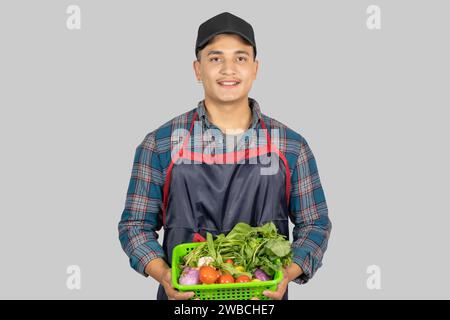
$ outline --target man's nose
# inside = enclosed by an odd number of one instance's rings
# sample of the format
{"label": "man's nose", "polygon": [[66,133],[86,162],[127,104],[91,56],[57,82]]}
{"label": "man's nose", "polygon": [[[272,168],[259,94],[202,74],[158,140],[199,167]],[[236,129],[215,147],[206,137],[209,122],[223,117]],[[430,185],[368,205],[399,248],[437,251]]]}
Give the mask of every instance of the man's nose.
{"label": "man's nose", "polygon": [[235,65],[233,61],[228,60],[224,60],[223,64],[222,65],[221,73],[226,74],[234,74],[235,72]]}

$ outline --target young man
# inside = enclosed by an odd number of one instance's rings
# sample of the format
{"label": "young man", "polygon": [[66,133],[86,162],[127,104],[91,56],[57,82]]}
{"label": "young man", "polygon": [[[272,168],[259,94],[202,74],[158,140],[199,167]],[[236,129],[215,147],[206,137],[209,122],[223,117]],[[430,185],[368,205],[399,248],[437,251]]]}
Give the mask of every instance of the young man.
{"label": "young man", "polygon": [[[237,16],[225,12],[210,19],[200,25],[195,50],[197,57],[193,64],[197,80],[203,83],[205,97],[195,108],[169,121],[147,135],[137,148],[125,207],[119,225],[119,234],[122,247],[129,257],[131,266],[142,275],[154,277],[160,284],[156,299],[188,299],[194,296],[193,292],[179,292],[172,287],[170,267],[173,247],[180,243],[204,240],[207,231],[215,235],[229,232],[237,222],[243,222],[258,226],[270,221],[274,222],[279,232],[289,238],[288,219],[294,224],[292,248],[294,255],[292,264],[284,269],[284,278],[275,292],[269,291],[263,294],[274,299],[287,299],[287,287],[290,280],[300,284],[307,282],[319,268],[326,248],[331,228],[327,207],[314,156],[304,138],[281,123],[263,114],[256,100],[247,96],[258,71],[257,51],[252,26]],[[159,244],[157,231],[164,227],[163,247]]]}

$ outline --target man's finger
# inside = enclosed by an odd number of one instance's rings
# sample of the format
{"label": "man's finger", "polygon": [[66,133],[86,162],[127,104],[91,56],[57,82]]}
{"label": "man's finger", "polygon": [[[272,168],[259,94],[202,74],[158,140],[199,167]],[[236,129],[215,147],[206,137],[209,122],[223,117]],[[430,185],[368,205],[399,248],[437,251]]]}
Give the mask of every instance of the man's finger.
{"label": "man's finger", "polygon": [[173,300],[177,299],[175,297],[176,291],[171,287],[167,287],[169,288],[165,288],[166,294],[167,295],[169,300]]}
{"label": "man's finger", "polygon": [[193,291],[181,292],[177,290],[171,286],[168,286],[165,288],[166,294],[170,300],[185,300],[189,299],[195,295],[195,294]]}
{"label": "man's finger", "polygon": [[193,297],[196,294],[192,291],[187,292],[183,292],[175,291],[174,296],[176,300],[187,300]]}
{"label": "man's finger", "polygon": [[287,287],[287,283],[283,281],[277,286],[277,290],[276,291],[266,290],[263,291],[263,294],[268,297],[275,300],[281,300],[285,292]]}
{"label": "man's finger", "polygon": [[281,298],[281,296],[279,292],[278,291],[274,291],[266,290],[262,292],[264,293],[263,294],[268,297],[275,300],[280,300]]}

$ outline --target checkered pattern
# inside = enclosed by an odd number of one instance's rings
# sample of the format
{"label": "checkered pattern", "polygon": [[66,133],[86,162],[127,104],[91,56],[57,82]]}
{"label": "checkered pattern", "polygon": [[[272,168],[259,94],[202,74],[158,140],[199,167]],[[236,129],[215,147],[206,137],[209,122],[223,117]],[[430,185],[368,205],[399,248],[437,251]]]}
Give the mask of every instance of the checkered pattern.
{"label": "checkered pattern", "polygon": [[[197,107],[167,122],[154,131],[148,134],[141,143],[137,146],[124,209],[118,226],[120,241],[123,249],[129,258],[131,267],[146,277],[145,267],[150,261],[158,257],[166,259],[164,252],[158,241],[158,232],[162,227],[163,187],[175,143],[171,137],[173,132],[178,129],[188,131],[195,112],[204,129],[214,129],[220,136],[220,130],[208,121],[203,99]],[[249,98],[250,106],[252,110],[253,118],[251,129],[261,129],[260,119],[264,120],[268,130],[278,130],[279,137],[278,148],[286,157],[291,175],[291,186],[289,206],[289,217],[294,226],[292,247],[294,254],[293,261],[301,267],[304,273],[294,281],[300,284],[305,283],[311,278],[322,264],[323,253],[326,251],[332,225],[328,215],[328,211],[324,193],[320,180],[316,163],[314,156],[306,140],[300,135],[276,120],[262,114],[256,100]],[[239,142],[236,146],[237,150],[246,146]],[[211,139],[207,138],[202,147],[211,143]],[[223,147],[222,152],[230,151]],[[200,139],[206,139],[203,135]]]}

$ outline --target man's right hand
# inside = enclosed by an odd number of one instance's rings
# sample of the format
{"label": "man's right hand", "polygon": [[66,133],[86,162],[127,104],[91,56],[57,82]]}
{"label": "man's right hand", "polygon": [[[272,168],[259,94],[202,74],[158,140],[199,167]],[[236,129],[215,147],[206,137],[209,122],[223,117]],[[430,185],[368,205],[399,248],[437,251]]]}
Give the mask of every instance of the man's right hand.
{"label": "man's right hand", "polygon": [[169,300],[186,300],[194,296],[196,294],[192,291],[186,292],[181,292],[177,290],[172,286],[171,277],[171,269],[162,258],[157,258],[150,261],[147,265],[145,269],[146,274],[152,277],[162,285],[167,295]]}
{"label": "man's right hand", "polygon": [[193,297],[196,294],[192,291],[185,292],[181,292],[177,290],[172,286],[171,275],[171,268],[167,268],[164,272],[162,277],[161,280],[161,284],[164,288],[169,300],[187,300]]}

